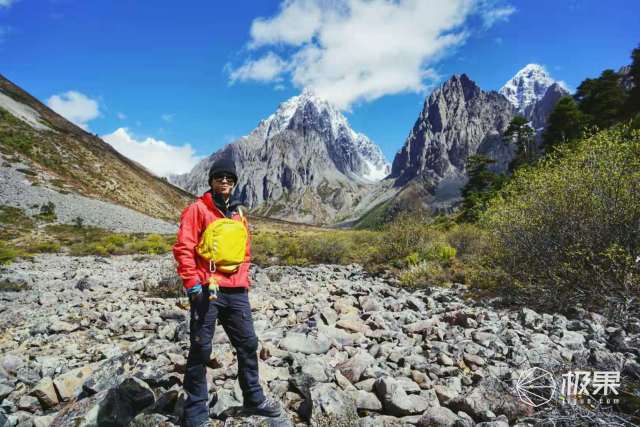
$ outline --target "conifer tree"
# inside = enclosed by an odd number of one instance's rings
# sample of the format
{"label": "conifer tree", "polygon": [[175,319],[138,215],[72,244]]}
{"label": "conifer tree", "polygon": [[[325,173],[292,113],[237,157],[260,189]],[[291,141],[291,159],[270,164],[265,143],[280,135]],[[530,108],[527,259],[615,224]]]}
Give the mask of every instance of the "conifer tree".
{"label": "conifer tree", "polygon": [[533,128],[529,124],[527,119],[522,116],[516,116],[511,121],[503,136],[505,142],[516,144],[516,155],[509,166],[510,171],[514,170],[518,167],[524,164],[533,164],[538,157],[537,149],[535,143],[535,136]]}
{"label": "conifer tree", "polygon": [[560,99],[549,116],[547,122],[547,127],[543,135],[544,143],[547,149],[553,146],[566,143],[572,140],[578,139],[582,136],[585,123],[584,117],[577,104],[571,96],[565,96]]}
{"label": "conifer tree", "polygon": [[601,129],[610,127],[622,118],[627,95],[620,82],[620,75],[612,70],[609,69],[602,72],[601,76],[595,79],[587,79],[582,82],[578,88],[575,96],[581,111],[584,113],[588,123]]}
{"label": "conifer tree", "polygon": [[463,201],[461,209],[461,219],[464,221],[473,222],[477,220],[479,216],[486,208],[488,202],[502,186],[505,181],[505,177],[489,170],[488,166],[496,161],[484,155],[475,154],[468,157],[466,164],[466,168],[469,179],[462,190]]}
{"label": "conifer tree", "polygon": [[632,58],[632,62],[630,71],[630,75],[632,79],[633,85],[628,97],[627,102],[625,105],[625,116],[633,118],[640,115],[640,47],[634,49],[631,56]]}

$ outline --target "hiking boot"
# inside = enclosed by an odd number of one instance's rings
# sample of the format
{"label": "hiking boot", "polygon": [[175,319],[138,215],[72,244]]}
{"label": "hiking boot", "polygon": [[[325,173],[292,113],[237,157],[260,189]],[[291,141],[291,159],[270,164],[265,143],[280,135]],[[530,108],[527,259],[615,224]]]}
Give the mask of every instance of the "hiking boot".
{"label": "hiking boot", "polygon": [[257,415],[269,417],[278,417],[281,413],[281,409],[280,405],[277,401],[270,397],[266,397],[265,400],[256,406],[252,406],[244,405],[243,407],[246,412],[253,415]]}
{"label": "hiking boot", "polygon": [[[213,427],[213,424],[210,419],[206,419],[206,420],[196,424],[196,427]],[[185,420],[182,420],[181,426],[184,427],[186,424]]]}

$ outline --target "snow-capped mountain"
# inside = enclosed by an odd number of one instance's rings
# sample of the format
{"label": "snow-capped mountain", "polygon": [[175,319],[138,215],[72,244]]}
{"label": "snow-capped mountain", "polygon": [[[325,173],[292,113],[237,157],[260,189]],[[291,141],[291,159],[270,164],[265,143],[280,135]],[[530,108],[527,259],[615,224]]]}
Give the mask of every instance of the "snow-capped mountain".
{"label": "snow-capped mountain", "polygon": [[556,83],[541,65],[535,64],[528,64],[514,75],[498,92],[506,97],[516,109],[521,114],[528,116],[534,105],[544,97],[549,87]]}
{"label": "snow-capped mountain", "polygon": [[[289,128],[296,114],[300,112],[304,115],[305,108],[309,107],[308,116],[304,125],[311,125],[331,139],[344,146],[351,146],[355,149],[354,154],[362,159],[362,163],[354,172],[362,178],[371,181],[379,181],[388,175],[390,171],[390,164],[384,156],[379,146],[375,144],[364,134],[355,132],[350,126],[345,116],[328,102],[316,96],[312,91],[305,89],[302,94],[291,98],[280,105],[276,112],[261,122],[258,126],[249,136],[257,136],[265,139],[277,134]],[[317,123],[309,123],[309,120],[317,120]]]}
{"label": "snow-capped mountain", "polygon": [[240,172],[239,182],[236,191],[242,202],[256,213],[284,219],[321,224],[331,223],[350,216],[355,208],[390,171],[390,165],[379,148],[364,135],[353,131],[344,115],[327,102],[308,90],[280,104],[276,112],[260,122],[254,130],[203,160],[188,174],[171,177],[170,181],[195,194],[199,194],[208,189],[207,176],[209,168],[213,161],[222,156],[231,158]]}

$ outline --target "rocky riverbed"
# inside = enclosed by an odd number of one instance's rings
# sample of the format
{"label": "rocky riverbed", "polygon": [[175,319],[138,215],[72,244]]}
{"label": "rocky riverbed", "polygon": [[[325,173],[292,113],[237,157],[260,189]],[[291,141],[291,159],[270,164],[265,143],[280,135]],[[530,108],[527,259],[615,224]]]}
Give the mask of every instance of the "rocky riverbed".
{"label": "rocky riverbed", "polygon": [[[251,267],[253,286],[250,293],[254,322],[259,339],[260,375],[266,391],[282,402],[286,413],[278,419],[243,417],[233,350],[221,328],[217,328],[208,374],[213,425],[406,426],[535,426],[541,419],[565,416],[566,425],[574,425],[570,416],[607,424],[613,417],[623,425],[634,425],[613,413],[603,415],[581,407],[557,408],[553,401],[536,409],[524,403],[512,388],[522,372],[537,365],[558,375],[574,368],[622,372],[622,381],[640,377],[640,323],[635,318],[622,327],[592,313],[578,311],[575,319],[527,310],[504,310],[464,299],[461,285],[409,292],[380,277],[370,277],[358,266],[321,265],[312,267]],[[179,426],[183,399],[182,378],[189,344],[187,312],[177,307],[175,299],[149,297],[147,291],[173,280],[174,263],[170,255],[142,257],[124,256],[107,258],[46,255],[1,268],[0,281],[18,290],[0,292],[0,426]]]}

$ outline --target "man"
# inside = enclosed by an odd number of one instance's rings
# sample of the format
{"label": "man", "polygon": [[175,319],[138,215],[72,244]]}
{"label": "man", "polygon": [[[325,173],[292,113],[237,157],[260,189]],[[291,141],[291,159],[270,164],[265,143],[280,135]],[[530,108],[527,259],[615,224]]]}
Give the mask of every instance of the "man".
{"label": "man", "polygon": [[[238,180],[234,163],[226,158],[214,162],[209,173],[209,184],[212,188],[182,212],[176,245],[172,249],[178,265],[178,272],[189,297],[191,309],[190,332],[190,346],[184,379],[184,388],[187,396],[184,413],[184,426],[189,427],[209,425],[207,399],[206,365],[210,357],[216,321],[219,320],[236,351],[238,362],[238,378],[243,394],[243,405],[247,413],[269,416],[279,416],[280,405],[271,398],[266,398],[259,383],[257,352],[258,342],[254,329],[248,297],[250,256],[250,235],[247,241],[244,261],[234,273],[225,273],[211,270],[209,261],[201,257],[196,250],[202,234],[209,224],[225,217],[241,221],[240,202],[229,199]],[[219,288],[215,299],[213,290],[209,290],[209,283],[217,283]]]}

